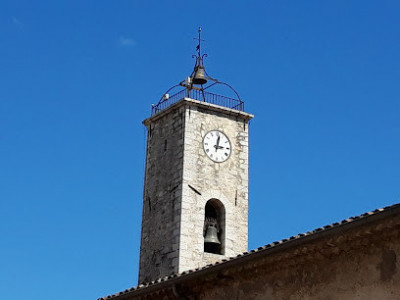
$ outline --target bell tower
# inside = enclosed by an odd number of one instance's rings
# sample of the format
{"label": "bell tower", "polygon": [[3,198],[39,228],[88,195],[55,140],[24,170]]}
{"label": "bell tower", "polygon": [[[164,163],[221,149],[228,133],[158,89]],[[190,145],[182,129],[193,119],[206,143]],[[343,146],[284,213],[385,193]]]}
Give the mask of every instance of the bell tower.
{"label": "bell tower", "polygon": [[[248,237],[248,123],[254,116],[244,112],[244,104],[234,89],[227,84],[212,78],[206,73],[203,60],[207,55],[201,53],[200,27],[199,34],[195,66],[191,75],[185,80],[168,90],[156,105],[152,105],[152,115],[143,122],[147,129],[147,146],[143,201],[142,225],[139,274],[139,283],[151,281],[164,276],[198,268],[247,251]],[[209,92],[209,89],[218,85],[232,90],[237,98],[231,98]],[[181,89],[172,95],[172,89]]]}

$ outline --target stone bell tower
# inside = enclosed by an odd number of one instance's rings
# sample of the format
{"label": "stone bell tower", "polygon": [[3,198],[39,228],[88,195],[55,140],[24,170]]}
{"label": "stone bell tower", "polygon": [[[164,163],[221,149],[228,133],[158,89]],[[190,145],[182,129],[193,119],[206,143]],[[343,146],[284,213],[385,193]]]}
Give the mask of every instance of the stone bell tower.
{"label": "stone bell tower", "polygon": [[[152,109],[152,115],[143,122],[147,129],[147,147],[143,202],[142,225],[139,276],[139,283],[151,281],[164,276],[197,268],[247,251],[248,239],[248,122],[254,116],[244,112],[244,104],[237,93],[228,85],[210,77],[205,71],[201,49],[199,28],[199,43],[197,47],[196,63],[192,74],[184,81],[179,84],[182,90],[170,96],[171,88]],[[238,97],[235,99],[208,92],[208,88],[218,84],[230,87]]]}

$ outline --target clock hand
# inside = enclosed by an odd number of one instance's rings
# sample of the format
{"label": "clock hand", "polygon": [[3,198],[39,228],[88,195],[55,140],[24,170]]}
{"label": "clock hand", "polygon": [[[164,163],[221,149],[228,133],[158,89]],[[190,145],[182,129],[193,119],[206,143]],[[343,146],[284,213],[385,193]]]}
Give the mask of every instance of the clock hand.
{"label": "clock hand", "polygon": [[219,142],[220,144],[220,136],[218,136],[217,140],[217,144],[215,146],[216,151],[215,149],[216,152],[219,148],[220,150]]}

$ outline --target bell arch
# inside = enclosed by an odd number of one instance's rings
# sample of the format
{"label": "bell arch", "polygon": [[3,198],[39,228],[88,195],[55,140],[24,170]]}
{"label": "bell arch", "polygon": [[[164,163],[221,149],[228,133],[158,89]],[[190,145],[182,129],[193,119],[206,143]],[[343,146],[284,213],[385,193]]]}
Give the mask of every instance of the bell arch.
{"label": "bell arch", "polygon": [[205,205],[203,236],[204,238],[204,252],[213,254],[224,255],[225,253],[225,208],[223,204],[220,200],[214,198],[207,201]]}

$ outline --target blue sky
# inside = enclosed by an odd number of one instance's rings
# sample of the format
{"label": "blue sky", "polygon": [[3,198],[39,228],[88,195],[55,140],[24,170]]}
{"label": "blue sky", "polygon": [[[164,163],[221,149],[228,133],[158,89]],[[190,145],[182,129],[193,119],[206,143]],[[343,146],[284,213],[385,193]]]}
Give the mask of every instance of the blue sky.
{"label": "blue sky", "polygon": [[5,0],[0,3],[0,291],[4,299],[95,299],[136,285],[137,280],[146,131],[140,121],[149,116],[151,104],[156,103],[164,92],[191,73],[198,25],[203,27],[204,51],[209,55],[205,62],[208,74],[232,85],[245,101],[246,111],[256,114],[250,125],[250,180],[249,249],[253,248],[381,207],[400,202],[400,112],[399,89],[400,67],[400,1],[315,0],[311,1],[84,1],[49,1]]}

